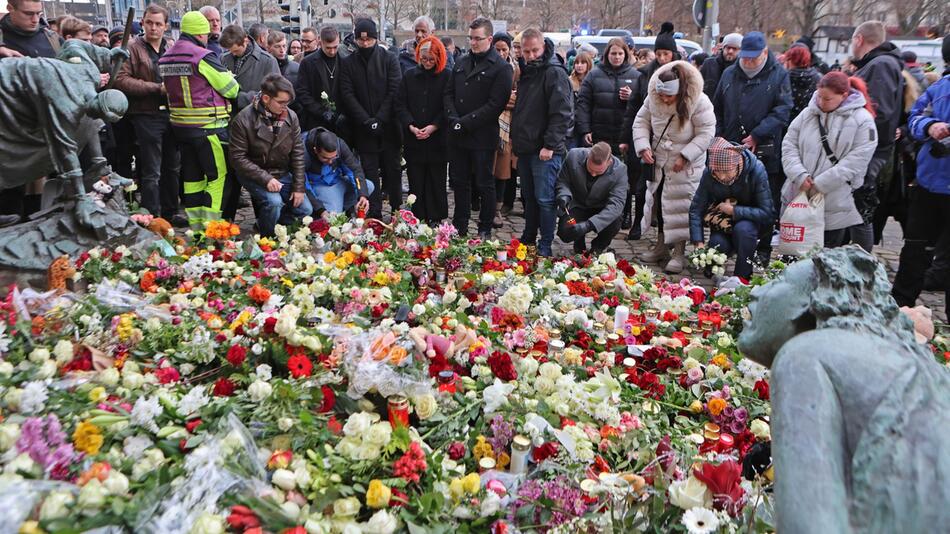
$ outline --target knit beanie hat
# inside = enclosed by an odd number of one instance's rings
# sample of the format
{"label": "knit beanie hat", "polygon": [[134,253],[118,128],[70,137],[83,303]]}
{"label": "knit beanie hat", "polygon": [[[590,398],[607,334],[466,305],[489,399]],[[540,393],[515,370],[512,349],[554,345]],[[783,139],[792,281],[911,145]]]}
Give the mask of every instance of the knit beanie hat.
{"label": "knit beanie hat", "polygon": [[354,37],[356,38],[365,37],[376,39],[378,38],[377,27],[375,23],[372,19],[364,18],[357,21],[354,27]]}
{"label": "knit beanie hat", "polygon": [[677,52],[677,46],[673,35],[674,27],[671,22],[664,22],[661,26],[661,32],[656,36],[654,50],[666,50],[675,53]]}
{"label": "knit beanie hat", "polygon": [[493,37],[493,43],[500,41],[506,42],[509,48],[512,48],[513,38],[509,33],[505,32],[496,32]]}
{"label": "knit beanie hat", "polygon": [[203,35],[210,34],[210,24],[203,14],[197,11],[191,11],[184,14],[180,23],[180,28],[181,32],[190,35]]}

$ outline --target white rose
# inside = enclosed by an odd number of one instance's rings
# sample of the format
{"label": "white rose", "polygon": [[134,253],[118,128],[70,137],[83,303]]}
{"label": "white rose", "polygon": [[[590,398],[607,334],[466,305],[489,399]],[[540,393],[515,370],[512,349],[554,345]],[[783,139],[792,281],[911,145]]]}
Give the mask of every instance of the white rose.
{"label": "white rose", "polygon": [[67,507],[71,505],[75,500],[71,492],[67,491],[52,491],[45,499],[40,509],[39,517],[41,521],[48,521],[65,517],[68,515],[69,511]]}
{"label": "white rose", "polygon": [[9,389],[4,396],[3,401],[9,410],[14,411],[18,409],[23,392],[23,390],[19,388],[14,388]]}
{"label": "white rose", "polygon": [[[368,413],[364,411],[350,416],[344,426],[343,431],[346,436],[360,436],[365,432],[374,421],[378,420],[379,416],[378,415]],[[376,415],[375,419],[371,416]]]}
{"label": "white rose", "polygon": [[293,472],[286,469],[277,469],[272,476],[272,483],[277,486],[286,491],[293,490],[296,486],[296,478]]}
{"label": "white rose", "polygon": [[380,457],[381,453],[381,448],[378,446],[367,443],[357,446],[354,452],[352,458],[356,460],[374,460]]}
{"label": "white rose", "polygon": [[124,495],[128,492],[129,484],[128,478],[118,470],[111,470],[109,475],[104,483],[104,487],[113,495]]}
{"label": "white rose", "polygon": [[293,418],[284,417],[278,419],[277,423],[279,429],[283,432],[287,432],[293,427],[295,422]]}
{"label": "white rose", "polygon": [[426,310],[426,308],[424,304],[418,303],[414,305],[413,304],[412,311],[416,316],[419,316],[425,314]]}
{"label": "white rose", "polygon": [[552,381],[555,381],[562,376],[561,368],[560,365],[554,362],[546,362],[541,364],[539,368],[539,375],[542,377]]}
{"label": "white rose", "polygon": [[496,493],[489,491],[480,506],[480,513],[482,517],[487,517],[495,514],[501,509],[501,498]]}
{"label": "white rose", "polygon": [[7,361],[0,361],[0,376],[8,377],[13,374],[14,369],[13,365]]}
{"label": "white rose", "polygon": [[105,487],[98,480],[94,478],[83,486],[79,493],[78,502],[78,506],[86,512],[95,512],[104,505],[108,493]]}
{"label": "white rose", "polygon": [[439,408],[436,400],[433,395],[429,394],[420,396],[416,397],[413,400],[414,408],[417,415],[421,420],[425,420],[433,416]]}
{"label": "white rose", "polygon": [[248,393],[249,397],[253,402],[258,403],[269,397],[272,392],[272,386],[268,383],[261,380],[257,380],[248,387]]}
{"label": "white rose", "polygon": [[354,517],[359,513],[361,506],[360,501],[354,497],[348,497],[350,498],[338,499],[333,503],[333,515],[343,517]]}
{"label": "white rose", "polygon": [[365,525],[362,525],[362,529],[365,534],[392,534],[399,526],[398,520],[386,510],[378,510]]}
{"label": "white rose", "polygon": [[144,376],[139,373],[131,372],[123,373],[122,383],[124,387],[131,390],[140,388],[145,382]]}
{"label": "white rose", "polygon": [[320,516],[314,515],[307,519],[304,525],[305,530],[309,534],[330,534],[331,528],[329,524]]}
{"label": "white rose", "polygon": [[364,442],[382,447],[388,444],[391,438],[392,428],[388,422],[379,422],[370,426],[363,436]]}
{"label": "white rose", "polygon": [[33,349],[29,355],[29,360],[34,363],[38,364],[42,364],[50,358],[50,353],[48,349],[44,347],[38,347]]}
{"label": "white rose", "polygon": [[118,382],[120,377],[118,369],[110,367],[99,372],[97,376],[97,381],[101,384],[108,386],[115,386]]}
{"label": "white rose", "polygon": [[674,481],[670,486],[668,490],[670,498],[670,502],[674,505],[685,510],[696,507],[704,507],[708,508],[712,506],[712,493],[704,483],[692,476],[685,480]]}
{"label": "white rose", "polygon": [[294,470],[294,474],[297,485],[299,488],[304,489],[308,488],[311,482],[311,476],[309,471],[304,467],[298,467]]}
{"label": "white rose", "polygon": [[0,424],[0,452],[4,452],[10,449],[14,445],[18,438],[20,433],[19,425],[10,423],[3,424]]}
{"label": "white rose", "polygon": [[285,501],[280,507],[283,513],[287,518],[292,520],[296,520],[300,514],[300,506],[292,501]]}
{"label": "white rose", "polygon": [[206,512],[201,514],[192,526],[189,532],[191,534],[224,534],[225,528],[224,519],[217,515]]}
{"label": "white rose", "polygon": [[756,438],[764,440],[768,440],[770,437],[770,426],[766,423],[760,419],[756,419],[751,422],[750,426],[750,430]]}
{"label": "white rose", "polygon": [[51,377],[55,375],[57,368],[56,362],[52,360],[45,360],[39,367],[36,371],[34,378],[44,380]]}

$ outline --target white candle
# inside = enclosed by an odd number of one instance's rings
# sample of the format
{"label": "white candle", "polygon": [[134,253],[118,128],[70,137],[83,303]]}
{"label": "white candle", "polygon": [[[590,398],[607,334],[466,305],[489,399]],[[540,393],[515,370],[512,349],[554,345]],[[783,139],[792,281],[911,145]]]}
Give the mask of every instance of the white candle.
{"label": "white candle", "polygon": [[615,310],[614,327],[614,331],[623,331],[625,323],[627,322],[629,315],[629,308],[623,305],[619,305]]}

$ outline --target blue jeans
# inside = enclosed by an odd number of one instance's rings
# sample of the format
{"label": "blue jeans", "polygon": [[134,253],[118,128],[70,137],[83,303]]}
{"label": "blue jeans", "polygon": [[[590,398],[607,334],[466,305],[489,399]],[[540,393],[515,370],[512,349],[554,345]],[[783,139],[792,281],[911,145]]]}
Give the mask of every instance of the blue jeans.
{"label": "blue jeans", "polygon": [[[707,246],[716,248],[728,256],[735,252],[736,258],[734,275],[747,279],[751,278],[753,269],[751,261],[757,246],[761,229],[757,224],[749,220],[740,220],[735,223],[731,235],[716,231],[711,232]],[[764,238],[769,239],[771,235]]]}
{"label": "blue jeans", "polygon": [[[347,181],[343,180],[339,180],[334,185],[319,185],[308,191],[307,194],[311,204],[315,206],[322,205],[325,210],[332,213],[341,213],[352,208],[356,204],[359,199],[355,187]],[[368,199],[372,195],[375,190],[375,186],[373,182],[369,180],[364,180],[365,193]]]}
{"label": "blue jeans", "polygon": [[305,195],[299,207],[293,207],[290,201],[292,178],[289,173],[279,177],[282,187],[281,192],[271,192],[257,182],[239,177],[240,182],[250,194],[258,207],[258,230],[262,236],[273,236],[275,224],[289,225],[294,221],[310,215],[313,211],[309,199]]}
{"label": "blue jeans", "polygon": [[518,173],[522,180],[522,189],[525,206],[525,225],[521,240],[525,244],[532,245],[536,242],[540,229],[540,240],[538,244],[538,253],[543,256],[551,256],[556,224],[555,191],[557,178],[563,161],[563,156],[555,153],[549,161],[541,161],[537,153],[528,155],[518,155]]}

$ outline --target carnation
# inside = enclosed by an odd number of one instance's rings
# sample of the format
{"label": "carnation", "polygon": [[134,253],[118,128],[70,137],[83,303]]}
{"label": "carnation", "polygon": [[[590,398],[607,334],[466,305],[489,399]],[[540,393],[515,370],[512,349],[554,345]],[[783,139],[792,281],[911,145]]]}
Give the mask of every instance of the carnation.
{"label": "carnation", "polygon": [[162,413],[162,408],[157,397],[140,397],[136,402],[131,412],[131,424],[145,428],[153,433],[157,433],[159,429],[154,419]]}

